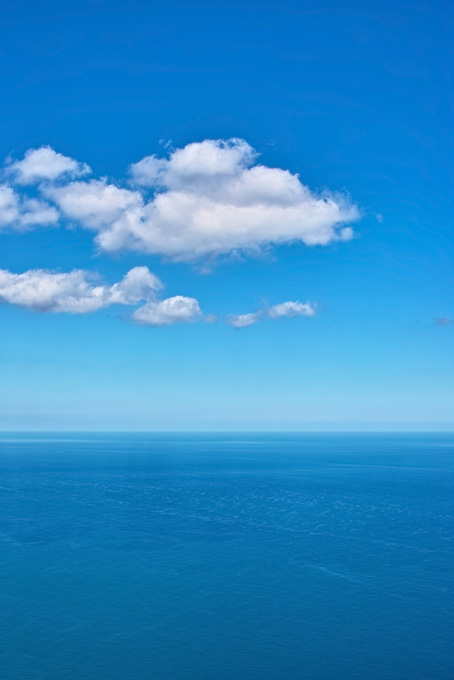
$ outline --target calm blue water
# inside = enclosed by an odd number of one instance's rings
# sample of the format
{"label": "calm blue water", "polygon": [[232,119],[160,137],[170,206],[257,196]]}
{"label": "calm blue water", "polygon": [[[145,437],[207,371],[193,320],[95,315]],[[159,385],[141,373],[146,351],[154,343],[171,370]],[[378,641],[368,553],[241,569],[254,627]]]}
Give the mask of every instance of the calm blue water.
{"label": "calm blue water", "polygon": [[450,435],[49,435],[2,435],[0,439],[0,561],[1,581],[0,676],[6,680],[357,680],[452,680],[454,673],[453,564],[454,437]]}

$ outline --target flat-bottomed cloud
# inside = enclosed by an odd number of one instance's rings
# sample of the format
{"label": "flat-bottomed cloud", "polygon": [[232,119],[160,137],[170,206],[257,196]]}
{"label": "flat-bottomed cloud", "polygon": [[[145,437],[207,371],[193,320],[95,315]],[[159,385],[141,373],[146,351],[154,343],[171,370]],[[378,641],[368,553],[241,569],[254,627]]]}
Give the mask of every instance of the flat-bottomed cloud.
{"label": "flat-bottomed cloud", "polygon": [[135,267],[126,274],[121,281],[110,286],[99,282],[95,274],[82,270],[74,270],[70,272],[58,272],[41,269],[29,270],[19,274],[0,269],[0,302],[23,307],[42,312],[84,314],[96,311],[114,304],[127,305],[134,305],[144,301],[154,300],[157,293],[163,286],[159,278],[149,271],[147,267]]}
{"label": "flat-bottomed cloud", "polygon": [[360,218],[359,210],[346,195],[327,192],[315,193],[302,183],[298,175],[284,169],[268,167],[257,163],[258,154],[245,140],[234,138],[227,140],[206,140],[189,144],[183,148],[174,150],[165,158],[149,156],[130,166],[130,178],[121,185],[104,178],[87,180],[88,166],[57,153],[49,147],[28,151],[23,160],[8,165],[10,181],[15,181],[23,193],[25,184],[37,181],[39,191],[65,221],[95,231],[97,247],[106,252],[132,251],[158,255],[177,261],[187,261],[239,252],[253,254],[276,244],[302,243],[308,246],[325,246],[332,242],[352,239],[353,232],[349,224]]}

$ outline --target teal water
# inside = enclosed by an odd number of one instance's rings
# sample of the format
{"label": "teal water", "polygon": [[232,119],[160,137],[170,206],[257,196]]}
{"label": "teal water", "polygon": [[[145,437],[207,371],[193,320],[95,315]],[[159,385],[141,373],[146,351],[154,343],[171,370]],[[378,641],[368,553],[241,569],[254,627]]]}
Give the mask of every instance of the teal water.
{"label": "teal water", "polygon": [[0,676],[6,680],[316,680],[451,680],[454,676],[453,564],[454,435],[242,435],[17,435],[0,435]]}

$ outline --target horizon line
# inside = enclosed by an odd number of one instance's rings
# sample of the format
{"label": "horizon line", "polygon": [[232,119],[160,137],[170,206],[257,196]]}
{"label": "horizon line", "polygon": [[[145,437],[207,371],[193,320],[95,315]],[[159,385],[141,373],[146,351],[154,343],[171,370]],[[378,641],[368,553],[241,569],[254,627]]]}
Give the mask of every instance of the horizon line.
{"label": "horizon line", "polygon": [[236,430],[234,429],[211,429],[151,430],[133,430],[123,429],[119,430],[99,429],[83,429],[79,430],[67,429],[10,429],[0,429],[0,435],[9,434],[122,434],[141,434],[156,435],[163,434],[167,435],[190,434],[261,434],[265,435],[280,434],[292,435],[305,434],[454,434],[454,425],[449,428],[441,429],[407,429],[403,428],[395,429],[321,429],[287,430],[279,429],[271,430],[249,429]]}

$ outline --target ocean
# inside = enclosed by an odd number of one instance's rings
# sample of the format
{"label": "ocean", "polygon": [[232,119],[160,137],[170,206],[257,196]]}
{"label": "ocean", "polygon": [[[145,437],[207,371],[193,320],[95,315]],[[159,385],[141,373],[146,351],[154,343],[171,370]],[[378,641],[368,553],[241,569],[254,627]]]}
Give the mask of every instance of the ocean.
{"label": "ocean", "polygon": [[27,434],[0,434],[0,677],[4,680],[446,680],[454,679],[454,541],[454,434]]}

